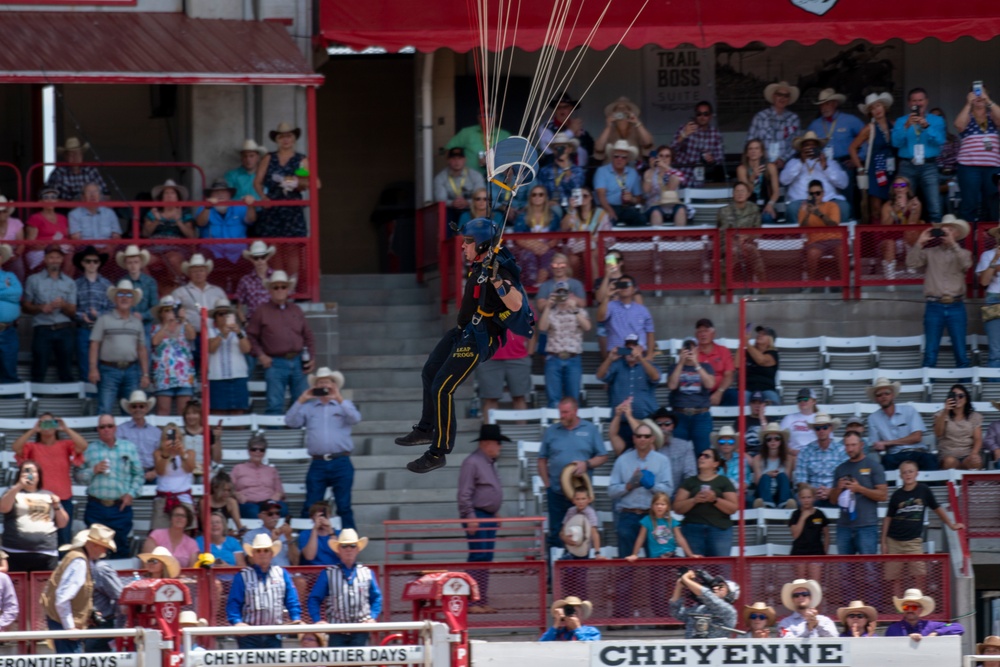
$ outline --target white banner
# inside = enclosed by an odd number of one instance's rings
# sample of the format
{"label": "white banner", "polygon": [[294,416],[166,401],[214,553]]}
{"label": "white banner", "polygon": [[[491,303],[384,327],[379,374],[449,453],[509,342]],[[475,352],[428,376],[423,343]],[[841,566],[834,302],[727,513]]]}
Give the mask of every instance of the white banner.
{"label": "white banner", "polygon": [[[251,665],[255,667],[279,667],[283,665],[321,665],[326,666],[349,665],[377,665],[422,663],[424,659],[424,647],[420,645],[405,645],[401,646],[385,646],[269,649],[247,650],[217,650],[192,653],[190,664],[208,667],[221,666],[238,666]],[[17,665],[0,665],[0,667],[22,667]],[[54,665],[38,667],[64,667]]]}
{"label": "white banner", "polygon": [[703,100],[715,104],[715,47],[704,49],[689,47],[666,49],[650,46],[643,49],[644,90],[642,95],[645,107],[642,119],[653,134],[670,144],[677,129],[694,118],[694,108],[696,103]]}
{"label": "white banner", "polygon": [[14,655],[0,656],[0,667],[136,667],[136,653],[98,653],[96,654],[68,654],[46,655]]}
{"label": "white banner", "polygon": [[809,642],[782,641],[778,642],[729,640],[723,641],[703,641],[691,640],[683,644],[643,643],[630,642],[626,644],[593,644],[591,652],[591,667],[645,667],[649,665],[694,666],[720,667],[734,665],[817,667],[827,667],[841,665],[851,665],[849,642],[832,639]]}

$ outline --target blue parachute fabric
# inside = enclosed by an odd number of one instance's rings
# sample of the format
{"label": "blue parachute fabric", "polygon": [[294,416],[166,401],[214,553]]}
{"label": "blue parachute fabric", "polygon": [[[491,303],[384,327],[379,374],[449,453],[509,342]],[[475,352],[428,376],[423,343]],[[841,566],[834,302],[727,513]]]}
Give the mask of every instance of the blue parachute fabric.
{"label": "blue parachute fabric", "polygon": [[504,184],[515,193],[521,186],[534,180],[538,167],[538,154],[531,142],[523,137],[512,136],[497,143],[492,152],[489,173],[490,178]]}

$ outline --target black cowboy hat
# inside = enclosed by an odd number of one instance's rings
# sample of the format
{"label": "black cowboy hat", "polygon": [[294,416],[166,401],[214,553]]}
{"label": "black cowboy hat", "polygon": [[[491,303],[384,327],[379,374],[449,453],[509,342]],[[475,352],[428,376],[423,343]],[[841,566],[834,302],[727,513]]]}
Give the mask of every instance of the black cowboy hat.
{"label": "black cowboy hat", "polygon": [[88,256],[96,256],[99,260],[99,268],[103,268],[109,259],[109,254],[99,252],[94,245],[88,245],[73,255],[72,261],[74,265],[79,271],[83,271],[82,260]]}
{"label": "black cowboy hat", "polygon": [[502,435],[499,424],[483,424],[481,427],[479,437],[473,440],[472,442],[486,441],[512,442],[509,437]]}
{"label": "black cowboy hat", "polygon": [[577,100],[572,97],[568,92],[563,92],[560,96],[553,99],[550,103],[549,108],[554,109],[560,104],[564,103],[569,104],[575,107],[578,112],[582,107]]}

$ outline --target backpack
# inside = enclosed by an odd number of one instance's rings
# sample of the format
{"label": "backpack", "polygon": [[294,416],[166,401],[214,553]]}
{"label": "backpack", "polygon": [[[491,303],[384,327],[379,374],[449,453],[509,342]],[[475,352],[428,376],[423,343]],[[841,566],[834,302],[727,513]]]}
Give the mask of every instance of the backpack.
{"label": "backpack", "polygon": [[[500,266],[511,274],[511,284],[522,294],[522,307],[515,313],[508,309],[494,314],[495,322],[505,329],[530,340],[534,332],[535,321],[529,298],[520,279],[521,272],[513,255],[508,248],[503,246],[497,254],[494,261],[499,262]],[[482,291],[480,297],[480,306],[485,301],[485,291]]]}

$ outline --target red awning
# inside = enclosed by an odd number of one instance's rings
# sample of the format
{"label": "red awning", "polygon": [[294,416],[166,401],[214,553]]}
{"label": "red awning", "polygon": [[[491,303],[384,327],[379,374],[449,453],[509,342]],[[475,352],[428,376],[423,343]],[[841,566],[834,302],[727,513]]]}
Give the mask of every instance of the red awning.
{"label": "red awning", "polygon": [[284,27],[276,24],[250,21],[194,19],[177,13],[103,12],[0,12],[0,83],[92,83],[292,85],[320,85],[323,79],[313,71]]}
{"label": "red awning", "polygon": [[[825,39],[844,44],[860,38],[877,44],[896,37],[911,43],[930,37],[949,42],[965,35],[987,41],[1000,33],[1000,15],[995,0],[968,0],[953,2],[935,0],[650,0],[631,29],[627,28],[642,6],[642,0],[614,0],[591,45],[599,51],[615,45],[624,34],[623,46],[634,49],[653,44],[668,49],[685,43],[703,47],[721,43],[739,47],[757,41],[773,46],[789,40],[808,45]],[[446,47],[462,53],[478,46],[479,38],[471,26],[470,10],[479,0],[428,0],[418,5],[397,0],[321,0],[320,29],[325,41],[354,48],[381,47],[393,52],[408,46],[427,52]],[[544,45],[553,0],[490,0],[493,18],[499,2],[521,7],[516,34],[510,31],[504,43],[532,51]],[[578,27],[560,46],[566,48],[579,47],[606,4],[606,0],[573,3],[573,12],[582,7]]]}

